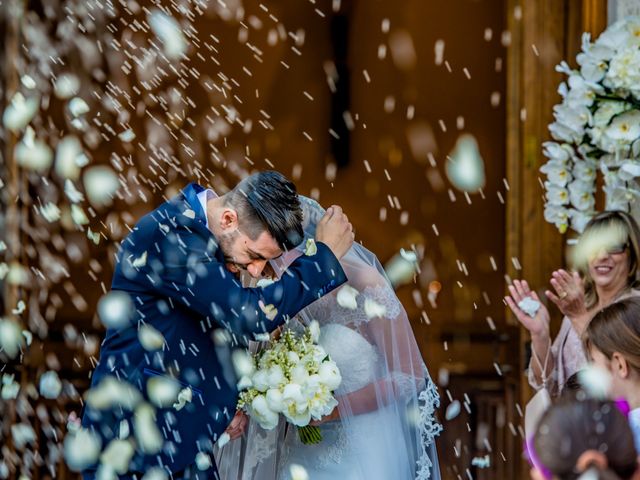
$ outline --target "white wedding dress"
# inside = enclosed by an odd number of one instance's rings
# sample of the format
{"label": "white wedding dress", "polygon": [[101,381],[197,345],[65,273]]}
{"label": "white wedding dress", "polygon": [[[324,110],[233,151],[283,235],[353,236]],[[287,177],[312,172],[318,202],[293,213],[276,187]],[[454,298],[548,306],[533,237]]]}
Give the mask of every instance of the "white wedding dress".
{"label": "white wedding dress", "polygon": [[[342,287],[321,298],[300,312],[289,324],[309,325],[314,319],[321,325],[319,342],[340,370],[342,382],[334,393],[339,402],[339,420],[320,424],[323,440],[315,445],[302,445],[296,427],[281,421],[274,430],[265,431],[254,421],[249,422],[244,440],[229,443],[215,455],[220,477],[224,480],[290,480],[293,465],[304,467],[310,480],[440,480],[440,475],[435,440],[442,428],[436,421],[435,412],[439,405],[439,396],[422,357],[405,310],[388,281],[376,256],[359,244],[355,244],[341,260],[353,296],[347,303],[338,298]],[[302,199],[305,237],[314,238],[315,227],[325,211],[310,199]],[[295,251],[285,256],[280,272],[303,252]]]}
{"label": "white wedding dress", "polygon": [[[304,467],[312,480],[332,480],[336,479],[353,480],[392,479],[400,472],[404,472],[403,478],[413,478],[411,471],[414,465],[402,465],[403,457],[394,453],[402,434],[395,422],[395,413],[383,408],[372,412],[352,417],[348,435],[341,422],[332,422],[321,425],[323,440],[317,445],[303,445],[295,431],[291,431],[286,437],[284,454],[279,470],[279,480],[290,480],[290,465],[296,464]],[[335,393],[337,397],[359,390],[377,379],[378,354],[373,346],[361,335],[351,328],[338,324],[329,324],[321,328],[320,343],[341,371],[343,383]],[[367,461],[362,463],[363,455],[366,455]]]}

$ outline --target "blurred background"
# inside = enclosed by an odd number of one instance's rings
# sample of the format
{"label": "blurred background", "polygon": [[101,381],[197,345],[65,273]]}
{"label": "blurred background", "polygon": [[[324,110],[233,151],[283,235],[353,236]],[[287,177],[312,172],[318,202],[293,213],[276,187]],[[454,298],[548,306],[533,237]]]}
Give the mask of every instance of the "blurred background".
{"label": "blurred background", "polygon": [[[346,210],[362,243],[376,253],[391,275],[443,401],[439,416],[445,428],[438,445],[444,478],[512,479],[526,477],[522,453],[522,409],[530,394],[524,375],[529,356],[524,334],[508,315],[502,300],[507,279],[523,276],[542,289],[552,270],[562,265],[565,240],[544,218],[539,168],[561,77],[553,68],[563,59],[576,59],[582,32],[600,33],[626,3],[601,0],[296,0],[161,0],[0,0],[0,97],[2,104],[0,193],[2,205],[0,277],[3,289],[0,336],[3,394],[0,403],[0,478],[75,478],[60,459],[68,415],[79,411],[104,331],[95,304],[109,289],[116,246],[140,217],[193,180],[222,194],[249,172],[275,168],[293,179],[301,192],[326,206],[337,202]],[[56,371],[62,391],[48,399],[39,393],[38,383],[47,371]]]}

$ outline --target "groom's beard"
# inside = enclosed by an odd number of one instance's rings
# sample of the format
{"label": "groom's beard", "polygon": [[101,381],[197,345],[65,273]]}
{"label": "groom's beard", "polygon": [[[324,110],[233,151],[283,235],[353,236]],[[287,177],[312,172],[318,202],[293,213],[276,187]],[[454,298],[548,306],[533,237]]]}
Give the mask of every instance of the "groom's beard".
{"label": "groom's beard", "polygon": [[247,265],[236,262],[234,258],[230,253],[232,251],[235,240],[238,236],[238,232],[235,231],[230,233],[220,235],[219,242],[220,248],[222,252],[227,269],[233,271],[232,268],[237,271],[233,273],[238,273],[238,271],[246,271]]}

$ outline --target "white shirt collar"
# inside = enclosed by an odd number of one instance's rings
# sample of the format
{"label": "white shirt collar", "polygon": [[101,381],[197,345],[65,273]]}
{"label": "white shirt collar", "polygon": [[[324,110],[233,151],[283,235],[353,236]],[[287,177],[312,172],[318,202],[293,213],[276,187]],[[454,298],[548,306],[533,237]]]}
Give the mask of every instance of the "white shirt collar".
{"label": "white shirt collar", "polygon": [[216,198],[217,196],[213,190],[209,189],[206,189],[201,192],[197,194],[198,199],[205,215],[205,224],[208,229],[209,227],[207,211],[207,204],[208,200],[212,198]]}

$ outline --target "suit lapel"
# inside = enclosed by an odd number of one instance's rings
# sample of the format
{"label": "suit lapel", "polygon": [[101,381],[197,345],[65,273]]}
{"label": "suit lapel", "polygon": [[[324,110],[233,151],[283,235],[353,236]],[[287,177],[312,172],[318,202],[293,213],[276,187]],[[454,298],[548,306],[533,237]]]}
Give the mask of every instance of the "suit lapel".
{"label": "suit lapel", "polygon": [[[218,244],[217,240],[213,234],[206,226],[206,214],[202,208],[201,204],[198,198],[198,194],[206,189],[194,182],[186,186],[177,197],[176,207],[182,219],[188,221],[183,223],[192,229],[202,232],[208,238]],[[219,248],[215,248],[214,255],[219,262],[224,262],[224,256]],[[192,214],[188,214],[187,210],[192,210],[195,215],[191,220],[187,220],[186,216],[190,218]]]}

